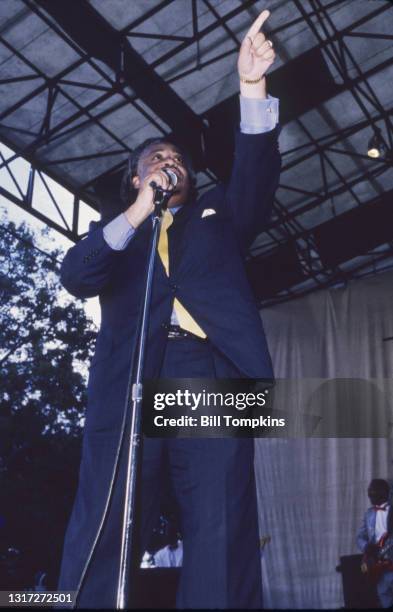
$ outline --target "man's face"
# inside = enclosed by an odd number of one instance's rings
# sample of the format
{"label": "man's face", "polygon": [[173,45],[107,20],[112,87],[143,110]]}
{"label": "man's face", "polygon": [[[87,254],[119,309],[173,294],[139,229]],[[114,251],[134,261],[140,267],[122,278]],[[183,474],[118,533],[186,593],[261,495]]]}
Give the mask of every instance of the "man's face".
{"label": "man's face", "polygon": [[151,144],[143,151],[138,163],[137,170],[137,175],[133,179],[133,186],[138,190],[146,177],[164,168],[169,168],[175,172],[178,178],[178,183],[168,203],[168,207],[173,207],[184,203],[187,199],[190,187],[190,180],[182,154],[179,151],[173,144],[165,143]]}
{"label": "man's face", "polygon": [[370,501],[372,505],[380,505],[384,503],[388,500],[388,496],[385,489],[372,483],[371,483],[368,489],[368,494]]}

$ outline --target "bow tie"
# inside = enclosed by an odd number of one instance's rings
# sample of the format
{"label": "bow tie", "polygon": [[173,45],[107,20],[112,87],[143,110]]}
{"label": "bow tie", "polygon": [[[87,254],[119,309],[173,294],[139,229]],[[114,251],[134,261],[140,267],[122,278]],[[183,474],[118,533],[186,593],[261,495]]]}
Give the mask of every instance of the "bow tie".
{"label": "bow tie", "polygon": [[373,506],[373,509],[376,511],[387,511],[387,507],[385,506],[379,506],[375,505],[377,506]]}

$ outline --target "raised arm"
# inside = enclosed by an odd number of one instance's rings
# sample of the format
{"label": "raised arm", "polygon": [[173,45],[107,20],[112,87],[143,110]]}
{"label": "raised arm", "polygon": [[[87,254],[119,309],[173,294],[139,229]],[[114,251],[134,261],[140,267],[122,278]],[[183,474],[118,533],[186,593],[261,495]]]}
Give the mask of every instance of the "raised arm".
{"label": "raised arm", "polygon": [[[270,15],[269,11],[264,10],[253,23],[245,36],[240,49],[237,66],[240,80],[241,104],[241,132],[236,134],[235,155],[231,176],[226,191],[226,202],[227,212],[231,217],[242,247],[247,248],[257,235],[264,229],[271,214],[274,196],[278,183],[281,166],[281,159],[278,148],[278,136],[280,127],[276,125],[278,109],[278,100],[268,99],[266,89],[266,72],[276,58],[273,46],[260,29]],[[251,110],[254,118],[249,119]],[[246,134],[243,126],[247,126]]]}
{"label": "raised arm", "polygon": [[237,64],[240,82],[240,92],[243,97],[266,99],[266,72],[273,63],[275,58],[275,54],[272,43],[260,30],[270,14],[269,10],[264,10],[253,23],[247,32],[242,42],[239,53]]}

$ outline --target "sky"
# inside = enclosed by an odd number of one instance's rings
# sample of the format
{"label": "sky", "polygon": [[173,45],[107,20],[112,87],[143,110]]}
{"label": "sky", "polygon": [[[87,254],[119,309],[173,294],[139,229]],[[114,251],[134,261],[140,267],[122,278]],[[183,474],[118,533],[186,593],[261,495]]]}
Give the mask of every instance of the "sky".
{"label": "sky", "polygon": [[[43,179],[36,173],[34,184],[32,203],[33,208],[57,222],[65,227],[64,222],[56,208],[48,191],[47,186],[68,224],[72,224],[72,212],[73,194],[42,172]],[[34,233],[34,242],[36,246],[49,253],[60,246],[65,252],[74,244],[62,234],[49,227],[48,236],[41,236],[41,230],[47,227],[45,223],[40,221],[34,216],[0,194],[0,210],[5,213],[6,218],[18,225],[24,222]],[[9,163],[9,168],[12,172],[13,178],[6,166],[0,168],[0,186],[20,199],[21,195],[19,189],[26,194],[30,168],[30,164],[25,160],[19,157]],[[90,221],[99,219],[99,213],[81,200],[80,204],[78,233],[87,232]],[[85,310],[88,316],[92,318],[95,324],[99,327],[100,323],[100,310],[98,298],[91,298],[85,301]],[[11,159],[15,153],[10,149],[0,142],[0,166],[4,160]]]}

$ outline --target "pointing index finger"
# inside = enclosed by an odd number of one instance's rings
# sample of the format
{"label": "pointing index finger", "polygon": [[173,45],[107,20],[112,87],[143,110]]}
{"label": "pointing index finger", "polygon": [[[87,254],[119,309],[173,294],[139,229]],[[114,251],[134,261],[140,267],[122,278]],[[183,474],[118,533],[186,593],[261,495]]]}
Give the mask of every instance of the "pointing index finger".
{"label": "pointing index finger", "polygon": [[264,23],[268,18],[270,15],[270,11],[265,9],[257,18],[253,23],[249,29],[245,37],[245,38],[249,37],[252,41],[256,35],[260,30],[260,29]]}

